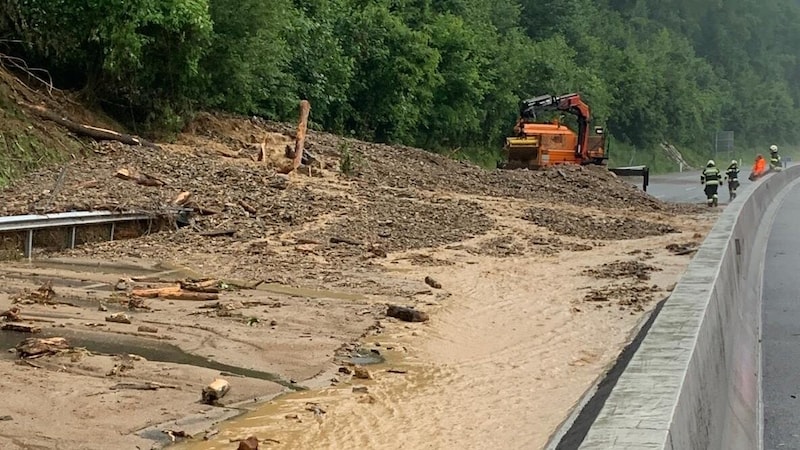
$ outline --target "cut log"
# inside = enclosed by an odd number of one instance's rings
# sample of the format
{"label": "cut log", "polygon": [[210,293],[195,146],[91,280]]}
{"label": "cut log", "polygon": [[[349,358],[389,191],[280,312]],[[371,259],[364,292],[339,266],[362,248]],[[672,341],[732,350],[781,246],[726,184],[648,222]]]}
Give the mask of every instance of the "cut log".
{"label": "cut log", "polygon": [[130,169],[123,168],[118,170],[115,174],[116,177],[127,181],[133,181],[140,185],[154,187],[159,187],[164,185],[165,183],[161,180],[148,174],[140,173]]}
{"label": "cut log", "polygon": [[233,237],[237,230],[235,229],[224,229],[222,230],[213,230],[205,231],[198,233],[202,236],[209,237],[218,237],[222,236]]}
{"label": "cut log", "polygon": [[192,194],[191,193],[187,191],[183,191],[173,200],[173,204],[181,206],[186,204],[191,198]]}
{"label": "cut log", "polygon": [[177,286],[172,286],[160,288],[146,289],[132,289],[131,295],[138,297],[149,298],[157,298],[166,294],[171,294],[180,293],[181,289],[179,285],[175,285]]}
{"label": "cut log", "polygon": [[206,301],[219,299],[219,295],[215,293],[197,292],[183,291],[180,286],[170,286],[170,287],[151,289],[134,289],[130,295],[147,298],[161,298],[171,300]]}
{"label": "cut log", "polygon": [[37,333],[41,332],[41,327],[33,325],[22,323],[16,322],[4,323],[0,329],[1,330],[6,331],[10,331],[28,333]]}
{"label": "cut log", "polygon": [[180,285],[183,290],[194,292],[209,293],[220,293],[219,282],[216,280],[206,280],[208,281],[194,282],[181,282]]}
{"label": "cut log", "polygon": [[429,320],[429,317],[427,313],[412,308],[393,305],[389,305],[387,309],[386,315],[406,322],[425,322]]}
{"label": "cut log", "polygon": [[295,146],[294,158],[292,167],[295,171],[301,164],[304,150],[304,146],[307,129],[308,118],[310,113],[310,103],[306,100],[302,100],[300,103],[300,116],[297,131]]}
{"label": "cut log", "polygon": [[77,123],[59,115],[49,110],[42,106],[33,105],[22,102],[17,102],[22,106],[26,107],[41,117],[48,120],[55,122],[73,132],[80,135],[88,136],[100,141],[105,140],[109,140],[121,142],[128,145],[137,146],[142,146],[159,149],[159,147],[155,144],[140,138],[110,130]]}
{"label": "cut log", "polygon": [[215,293],[191,292],[181,291],[181,292],[160,297],[169,300],[199,301],[210,301],[219,299],[219,295]]}
{"label": "cut log", "polygon": [[214,404],[228,393],[230,386],[229,382],[223,379],[216,379],[207,386],[202,389],[202,399],[205,404]]}
{"label": "cut log", "polygon": [[65,338],[59,337],[54,337],[50,338],[30,338],[26,339],[16,346],[17,353],[22,358],[34,358],[54,354],[62,350],[66,350],[70,348],[68,343]]}

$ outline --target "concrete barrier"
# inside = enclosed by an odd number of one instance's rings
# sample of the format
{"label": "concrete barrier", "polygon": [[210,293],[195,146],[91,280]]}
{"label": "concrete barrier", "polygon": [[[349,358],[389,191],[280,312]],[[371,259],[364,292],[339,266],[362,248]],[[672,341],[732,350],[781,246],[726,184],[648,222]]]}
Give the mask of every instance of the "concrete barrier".
{"label": "concrete barrier", "polygon": [[778,201],[792,186],[800,181],[800,166],[793,166],[780,173],[769,175],[744,192],[727,207],[702,245],[615,386],[579,448],[587,450],[643,450],[647,449],[694,450],[706,449],[749,450],[760,449],[762,424],[760,385],[760,330],[762,278],[767,239]]}

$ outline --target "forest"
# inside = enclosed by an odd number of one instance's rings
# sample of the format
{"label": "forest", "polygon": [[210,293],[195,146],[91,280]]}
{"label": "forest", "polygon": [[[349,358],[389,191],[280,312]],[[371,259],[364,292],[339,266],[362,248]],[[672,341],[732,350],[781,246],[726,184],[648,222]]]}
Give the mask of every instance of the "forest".
{"label": "forest", "polygon": [[700,161],[712,152],[715,131],[734,130],[738,149],[795,144],[800,136],[800,5],[790,0],[387,0],[0,0],[0,54],[23,58],[30,65],[47,69],[58,87],[79,91],[82,98],[141,134],[172,134],[199,110],[218,110],[279,120],[296,120],[298,99],[310,100],[312,127],[366,140],[413,145],[436,151],[455,152],[478,161],[493,160],[514,123],[520,100],[534,95],[580,92],[591,106],[596,124],[604,124],[619,146],[651,157],[661,143],[670,143]]}

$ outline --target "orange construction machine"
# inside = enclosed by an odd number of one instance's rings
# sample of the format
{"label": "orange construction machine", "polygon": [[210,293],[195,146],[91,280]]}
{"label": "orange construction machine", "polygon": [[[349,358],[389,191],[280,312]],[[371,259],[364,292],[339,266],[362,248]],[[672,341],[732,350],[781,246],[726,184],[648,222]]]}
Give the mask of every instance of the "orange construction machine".
{"label": "orange construction machine", "polygon": [[[537,169],[558,164],[592,164],[603,165],[607,162],[605,137],[602,127],[596,127],[591,135],[589,129],[591,118],[590,109],[581,99],[578,93],[559,96],[545,95],[522,101],[520,105],[520,116],[514,128],[515,136],[507,138],[503,153],[504,161],[500,167]],[[537,122],[537,114],[546,111],[560,111],[572,114],[577,118],[578,128],[576,133],[557,119],[547,123]]]}

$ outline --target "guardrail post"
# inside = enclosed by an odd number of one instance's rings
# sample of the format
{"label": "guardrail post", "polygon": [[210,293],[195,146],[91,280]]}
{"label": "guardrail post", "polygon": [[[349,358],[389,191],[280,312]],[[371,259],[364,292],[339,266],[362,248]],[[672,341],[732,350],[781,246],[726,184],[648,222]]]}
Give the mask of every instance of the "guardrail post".
{"label": "guardrail post", "polygon": [[112,241],[114,240],[115,228],[115,223],[112,222],[111,224],[110,231],[110,241]]}
{"label": "guardrail post", "polygon": [[76,244],[76,228],[78,228],[74,226],[71,228],[70,237],[70,241],[69,245],[70,249],[74,249]]}
{"label": "guardrail post", "polygon": [[26,234],[26,241],[24,247],[24,256],[30,260],[32,259],[33,237],[34,230],[28,230]]}

